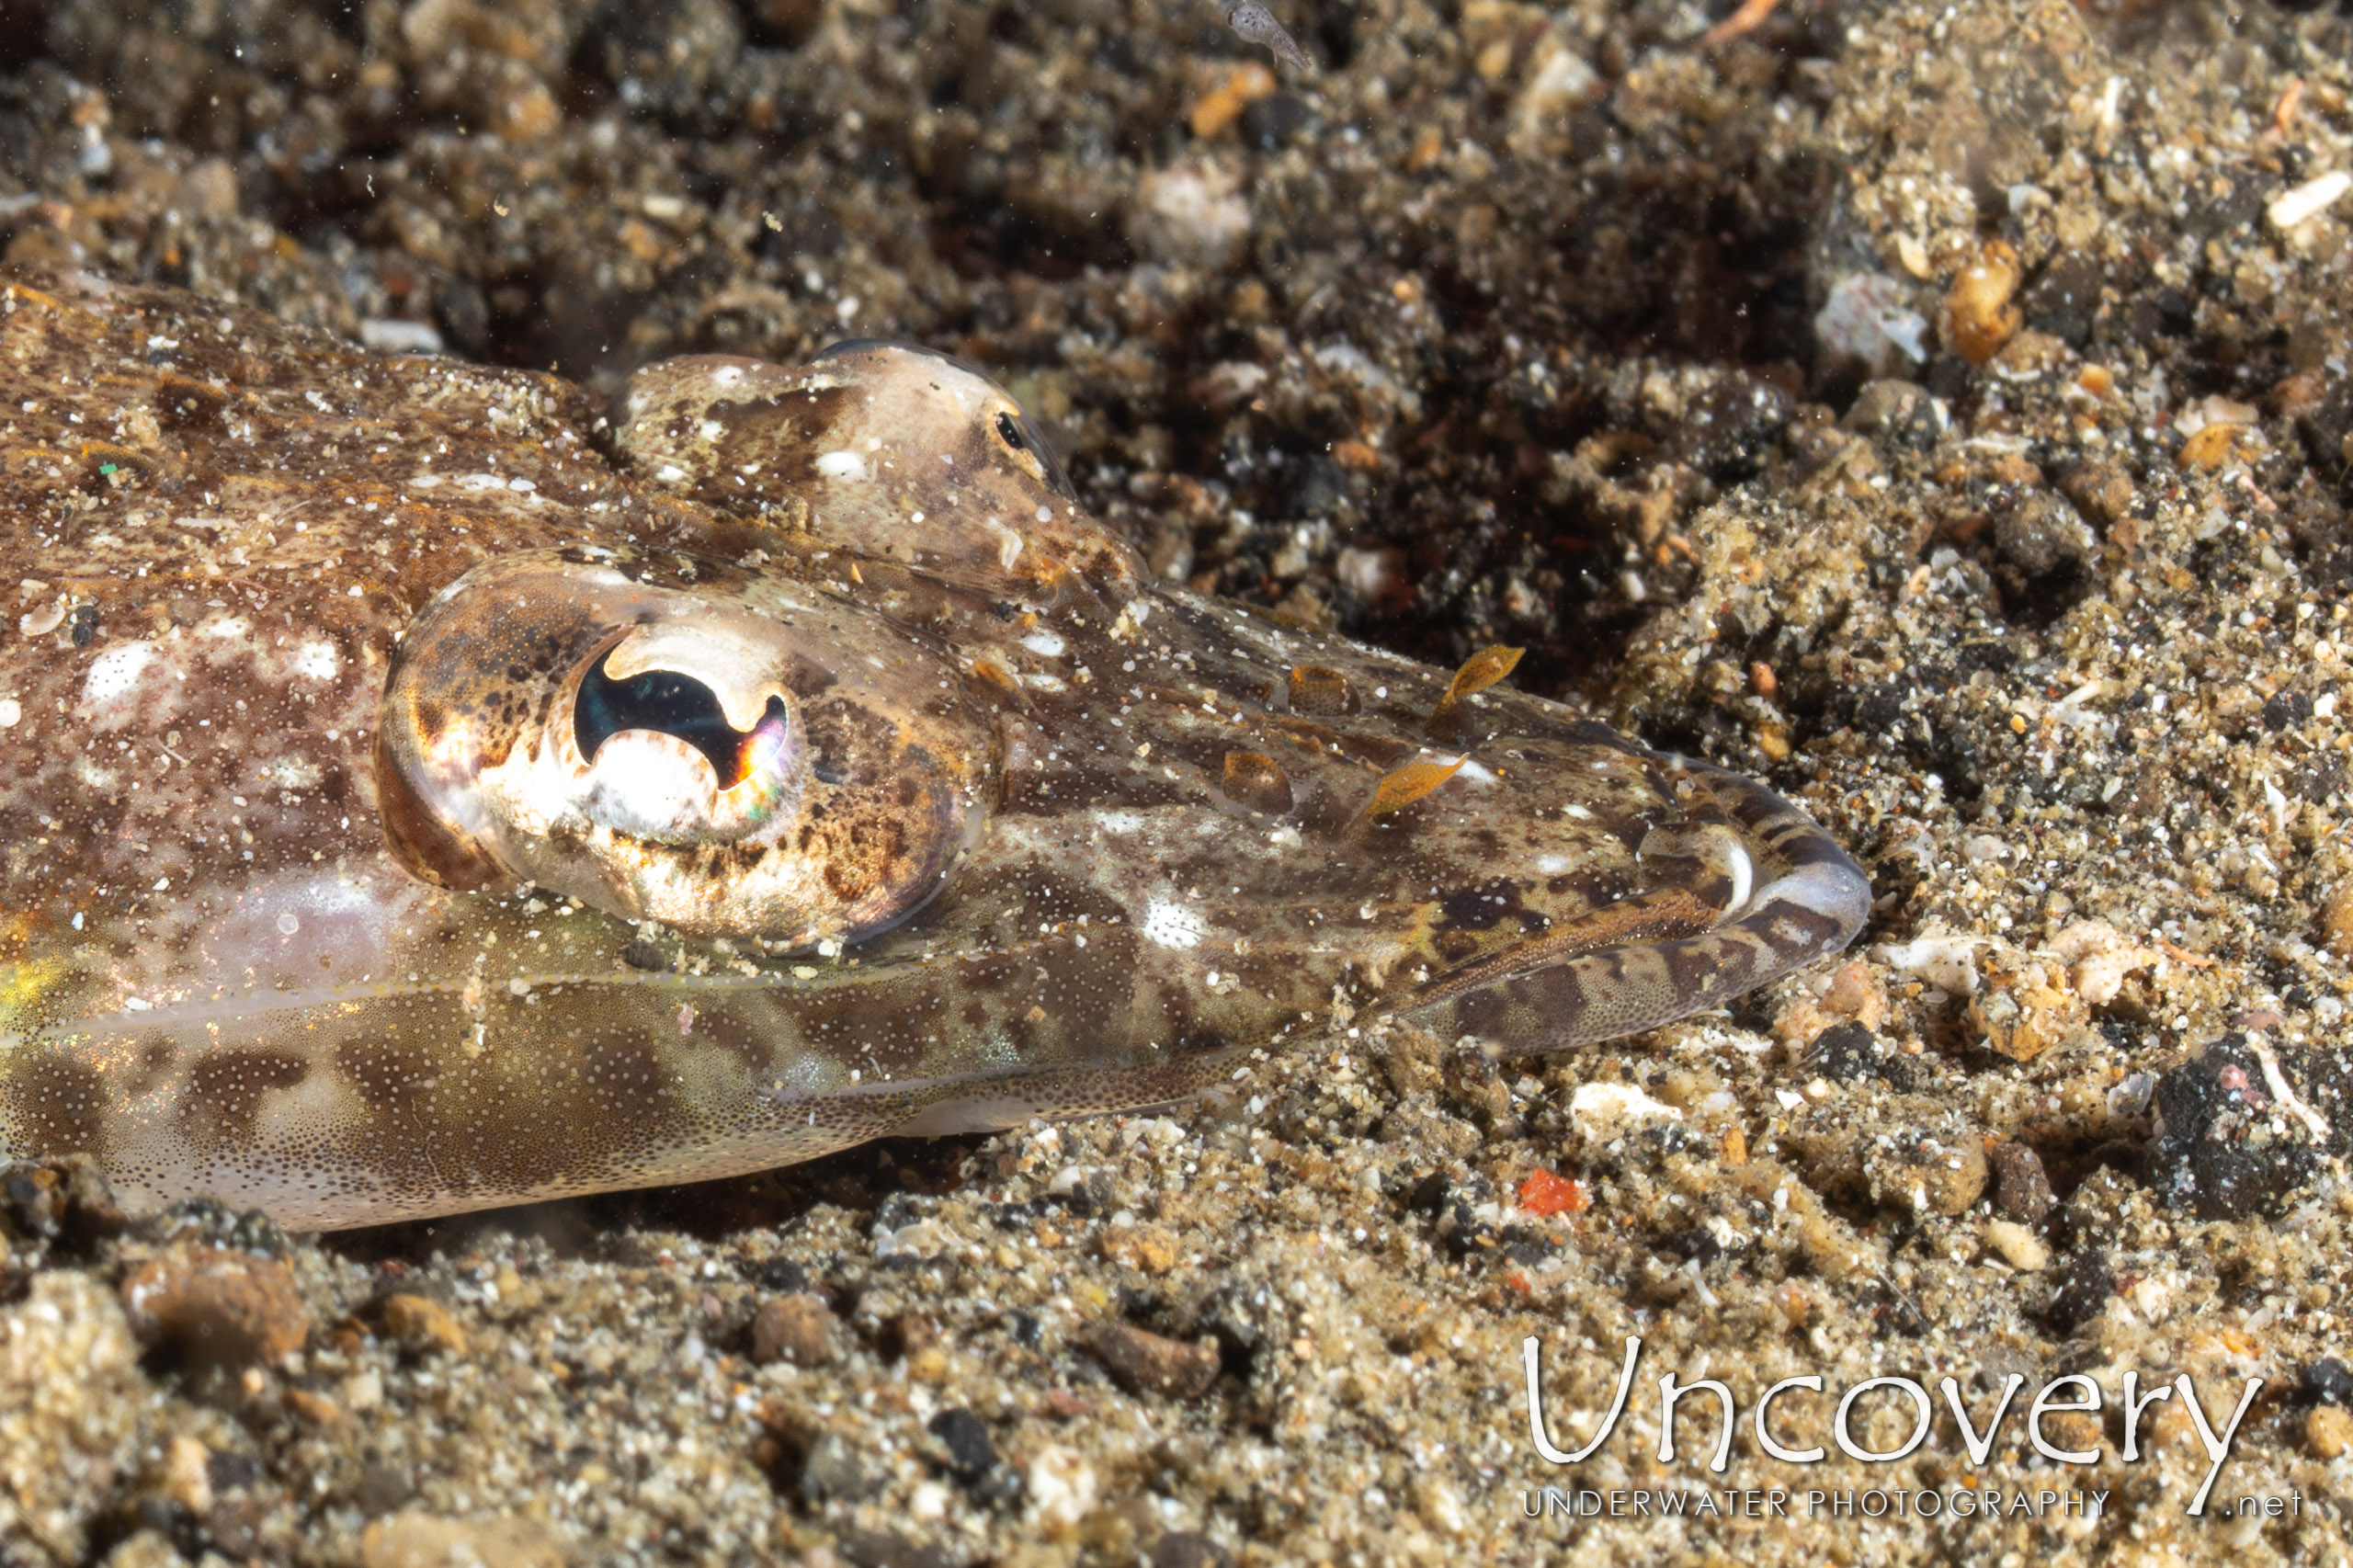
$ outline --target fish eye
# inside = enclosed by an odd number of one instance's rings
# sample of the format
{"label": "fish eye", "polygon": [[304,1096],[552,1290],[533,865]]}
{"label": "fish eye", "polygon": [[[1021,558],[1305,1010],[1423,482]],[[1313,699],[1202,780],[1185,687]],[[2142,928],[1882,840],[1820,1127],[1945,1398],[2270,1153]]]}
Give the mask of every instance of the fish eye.
{"label": "fish eye", "polygon": [[692,677],[668,670],[643,671],[621,681],[607,673],[608,657],[599,657],[586,670],[574,701],[574,740],[580,756],[593,766],[605,741],[625,731],[642,730],[676,736],[709,760],[722,790],[733,788],[750,775],[765,756],[772,761],[789,720],[781,697],[768,696],[760,723],[748,733],[733,729],[711,688]]}
{"label": "fish eye", "polygon": [[992,423],[995,433],[1008,449],[1027,461],[1021,463],[1053,494],[1066,501],[1076,502],[1077,494],[1063,466],[1028,415],[1017,407],[998,410]]}
{"label": "fish eye", "polygon": [[983,704],[942,700],[965,679],[954,659],[906,628],[844,602],[816,607],[817,590],[722,568],[661,580],[639,563],[628,571],[560,551],[530,551],[483,564],[457,582],[405,631],[385,689],[377,747],[377,784],[390,847],[419,877],[460,890],[538,886],[630,919],[652,918],[688,934],[756,937],[775,949],[858,939],[904,920],[938,892],[979,827],[994,794],[996,749]]}
{"label": "fish eye", "polygon": [[577,803],[592,824],[652,844],[682,845],[753,842],[803,792],[810,758],[784,696],[770,690],[748,728],[737,728],[710,685],[676,670],[647,667],[616,675],[610,664],[630,651],[618,644],[590,660],[572,695],[571,739],[586,786]]}

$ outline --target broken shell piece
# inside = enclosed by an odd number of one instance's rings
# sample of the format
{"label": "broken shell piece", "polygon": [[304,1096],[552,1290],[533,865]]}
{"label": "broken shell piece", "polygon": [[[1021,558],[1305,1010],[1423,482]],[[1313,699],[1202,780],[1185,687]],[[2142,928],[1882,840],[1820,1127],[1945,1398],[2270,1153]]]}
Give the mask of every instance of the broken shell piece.
{"label": "broken shell piece", "polygon": [[1570,1116],[1573,1127],[1584,1141],[1603,1143],[1654,1122],[1679,1122],[1684,1113],[1629,1084],[1590,1083],[1580,1085],[1572,1096]]}
{"label": "broken shell piece", "polygon": [[2332,206],[2353,187],[2353,176],[2341,170],[2332,170],[2280,194],[2268,204],[2267,218],[2275,228],[2282,232],[2290,231]]}

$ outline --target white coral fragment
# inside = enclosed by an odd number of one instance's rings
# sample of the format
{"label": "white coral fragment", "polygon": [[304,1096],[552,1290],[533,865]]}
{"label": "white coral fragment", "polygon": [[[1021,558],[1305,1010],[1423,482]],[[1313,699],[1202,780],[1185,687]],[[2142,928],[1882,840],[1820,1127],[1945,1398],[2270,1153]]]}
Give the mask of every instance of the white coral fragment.
{"label": "white coral fragment", "polygon": [[1872,949],[1871,956],[1903,974],[1916,977],[1935,990],[1963,996],[1974,994],[1979,983],[1977,959],[1979,949],[1988,945],[1986,938],[1949,935],[1927,935],[1906,943],[1886,944]]}
{"label": "white coral fragment", "polygon": [[2157,950],[2130,941],[2105,921],[2088,920],[2074,923],[2052,937],[2047,949],[2068,966],[2071,989],[2091,1006],[2106,1006],[2116,998],[2126,975],[2156,963],[2162,956]]}

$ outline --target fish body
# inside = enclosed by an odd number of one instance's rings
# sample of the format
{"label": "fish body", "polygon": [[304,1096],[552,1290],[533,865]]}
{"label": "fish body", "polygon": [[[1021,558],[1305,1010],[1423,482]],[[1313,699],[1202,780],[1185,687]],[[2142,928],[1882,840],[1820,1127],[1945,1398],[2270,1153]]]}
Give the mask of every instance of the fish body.
{"label": "fish body", "polygon": [[1808,819],[1754,782],[1653,752],[1559,706],[1492,685],[1507,658],[1442,672],[1163,584],[1087,516],[1017,405],[969,366],[895,345],[847,344],[797,369],[710,357],[650,367],[611,415],[558,378],[427,358],[386,358],[188,294],[0,274],[0,571],[19,617],[0,645],[0,1153],[92,1153],[120,1185],[162,1199],[206,1193],[302,1227],[335,1227],[765,1168],[883,1134],[969,1130],[1164,1102],[1230,1074],[1238,1056],[1325,1032],[1337,1005],[1504,1054],[1568,1048],[1707,1007],[1850,940],[1869,904],[1862,874]]}

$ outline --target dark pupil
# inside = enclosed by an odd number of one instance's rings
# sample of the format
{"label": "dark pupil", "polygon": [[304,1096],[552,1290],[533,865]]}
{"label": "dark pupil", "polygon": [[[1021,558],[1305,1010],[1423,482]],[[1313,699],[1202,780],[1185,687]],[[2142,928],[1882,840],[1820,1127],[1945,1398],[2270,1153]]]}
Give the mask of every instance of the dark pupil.
{"label": "dark pupil", "polygon": [[[574,707],[575,740],[582,756],[593,762],[599,747],[610,735],[632,729],[667,733],[687,742],[709,759],[723,789],[731,788],[744,778],[752,735],[732,729],[715,695],[702,683],[676,672],[654,670],[618,681],[607,676],[602,659],[584,677]],[[765,717],[780,717],[783,704],[772,695]]]}
{"label": "dark pupil", "polygon": [[996,428],[1002,439],[1014,450],[1026,450],[1026,443],[1016,422],[1009,415],[1001,412],[996,417]]}

